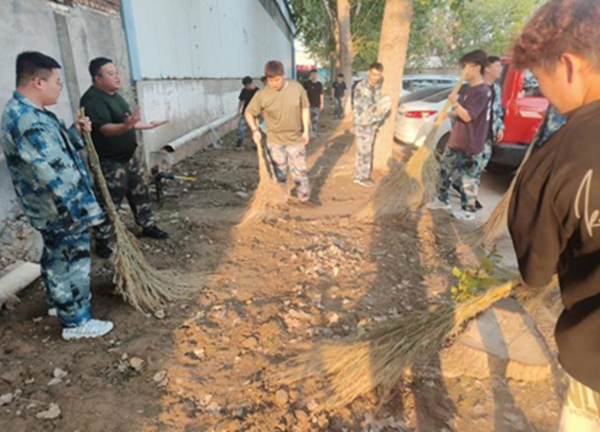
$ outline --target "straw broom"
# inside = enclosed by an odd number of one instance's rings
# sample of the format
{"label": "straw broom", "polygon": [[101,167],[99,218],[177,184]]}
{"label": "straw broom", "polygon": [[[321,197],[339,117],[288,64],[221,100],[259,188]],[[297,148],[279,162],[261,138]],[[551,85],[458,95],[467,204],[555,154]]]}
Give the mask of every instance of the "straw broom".
{"label": "straw broom", "polygon": [[[339,408],[348,404],[358,397],[368,393],[380,386],[388,388],[398,382],[404,370],[417,361],[426,359],[443,348],[446,343],[460,333],[466,323],[488,309],[496,302],[510,296],[521,283],[512,281],[493,288],[457,306],[443,306],[433,311],[421,311],[383,324],[361,337],[350,337],[340,341],[324,341],[289,362],[284,373],[276,377],[280,383],[287,384],[304,380],[311,377],[326,383],[325,400],[322,406],[323,410]],[[556,286],[556,278],[550,286]]]}
{"label": "straw broom", "polygon": [[254,222],[258,222],[264,220],[270,211],[278,205],[284,202],[286,197],[284,189],[277,180],[271,160],[267,150],[265,140],[261,142],[256,143],[257,148],[259,171],[259,183],[251,202],[242,219],[237,227],[243,227]]}
{"label": "straw broom", "polygon": [[523,167],[528,160],[535,147],[535,139],[527,150],[523,160],[513,178],[508,189],[503,196],[486,222],[475,230],[471,231],[465,235],[465,243],[471,246],[480,245],[488,246],[493,245],[500,236],[507,225],[508,211],[517,180],[521,172]]}
{"label": "straw broom", "polygon": [[[177,300],[188,298],[197,290],[198,282],[193,283],[189,280],[183,280],[181,276],[172,271],[158,270],[147,261],[141,250],[139,242],[127,228],[121,219],[115,206],[102,171],[99,159],[89,132],[83,132],[84,143],[88,154],[90,166],[101,194],[104,204],[104,208],[114,228],[114,251],[112,259],[115,267],[114,281],[116,286],[116,292],[124,297],[124,299],[141,312],[156,311],[167,303]],[[84,112],[81,108],[79,115],[84,117]]]}
{"label": "straw broom", "polygon": [[[357,214],[358,220],[375,220],[385,216],[405,213],[416,210],[423,202],[423,200],[431,197],[435,194],[439,173],[439,165],[435,156],[435,139],[440,126],[446,118],[451,104],[449,98],[445,103],[432,128],[427,135],[424,143],[410,159],[405,168],[401,167],[386,178],[376,192],[372,202],[363,207]],[[463,84],[465,77],[465,70],[463,69],[457,83],[451,93],[457,95]]]}

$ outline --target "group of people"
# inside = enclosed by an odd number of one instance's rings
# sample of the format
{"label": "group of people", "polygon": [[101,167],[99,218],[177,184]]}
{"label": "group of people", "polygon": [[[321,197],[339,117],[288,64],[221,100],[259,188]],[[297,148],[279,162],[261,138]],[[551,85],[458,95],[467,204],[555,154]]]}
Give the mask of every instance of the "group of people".
{"label": "group of people", "polygon": [[141,120],[139,108],[132,109],[118,92],[122,86],[121,77],[114,63],[108,58],[96,58],[90,62],[89,69],[92,85],[81,98],[80,104],[85,113],[69,128],[47,108],[57,103],[63,86],[59,73],[61,66],[55,59],[38,52],[23,52],[16,59],[16,89],[6,105],[2,118],[2,137],[4,154],[19,202],[32,226],[41,233],[44,246],[41,261],[42,275],[46,288],[49,314],[57,316],[63,327],[63,339],[93,338],[105,335],[113,329],[111,321],[93,319],[90,306],[91,230],[95,236],[96,252],[101,258],[109,258],[113,252],[112,246],[113,228],[103,209],[104,205],[96,188],[86,161],[83,133],[91,133],[109,191],[115,205],[120,206],[126,198],[138,224],[142,229],[140,235],[160,240],[168,238],[168,233],[157,227],[150,206],[148,187],[136,155],[137,142],[135,130],[148,130],[164,125],[166,121],[148,123]]}
{"label": "group of people", "polygon": [[[522,277],[522,287],[542,288],[558,273],[565,308],[555,329],[560,362],[569,375],[570,385],[562,415],[561,431],[600,431],[600,234],[600,160],[598,146],[600,132],[600,4],[597,0],[550,0],[535,13],[513,45],[512,67],[531,70],[551,105],[533,144],[533,151],[517,179],[510,206],[508,223]],[[143,235],[162,240],[169,235],[156,226],[149,205],[148,190],[135,155],[137,145],[135,131],[160,127],[164,122],[142,122],[139,108],[132,109],[118,93],[122,83],[116,66],[107,58],[97,58],[90,63],[91,87],[80,100],[87,117],[79,117],[70,129],[46,108],[57,103],[62,87],[57,61],[36,51],[19,54],[16,67],[17,87],[2,116],[3,148],[18,198],[33,227],[41,232],[44,242],[42,265],[50,310],[55,312],[64,327],[63,338],[100,337],[114,328],[112,322],[93,319],[90,310],[90,228],[94,228],[97,250],[103,257],[111,256],[111,229],[83,156],[82,132],[91,132],[115,204],[127,199]],[[495,83],[503,69],[499,58],[478,50],[463,56],[460,62],[469,83],[468,89],[450,98],[454,123],[449,141],[441,159],[437,199],[427,206],[431,209],[451,209],[449,193],[454,186],[461,194],[461,209],[453,215],[463,220],[473,220],[482,170],[489,159],[493,142],[502,139],[504,129],[500,89]],[[245,79],[238,110],[256,145],[263,145],[262,120],[266,127],[266,150],[279,183],[284,187],[289,170],[295,183],[298,204],[310,203],[310,184],[307,176],[306,147],[314,135],[323,104],[323,90],[314,72],[305,87],[287,78],[281,61],[269,61],[265,67],[266,84],[258,91],[250,79]],[[366,77],[354,90],[354,120],[357,151],[354,181],[361,186],[372,187],[371,166],[374,136],[390,109],[381,93],[382,64],[373,62]],[[336,103],[336,116],[342,118],[347,90],[342,75],[332,90]]]}

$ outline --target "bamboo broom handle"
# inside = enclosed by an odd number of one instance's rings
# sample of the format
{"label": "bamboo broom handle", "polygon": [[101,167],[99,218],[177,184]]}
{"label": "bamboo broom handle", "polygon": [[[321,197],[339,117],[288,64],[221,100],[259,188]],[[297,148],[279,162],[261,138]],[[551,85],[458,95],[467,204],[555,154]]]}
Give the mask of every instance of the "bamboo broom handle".
{"label": "bamboo broom handle", "polygon": [[[435,123],[435,127],[439,127],[446,118],[447,117],[447,113],[449,109],[451,104],[449,98],[448,98],[445,103]],[[455,95],[458,94],[463,85],[465,78],[466,70],[467,69],[463,68],[460,75],[459,80],[453,89],[451,95]]]}

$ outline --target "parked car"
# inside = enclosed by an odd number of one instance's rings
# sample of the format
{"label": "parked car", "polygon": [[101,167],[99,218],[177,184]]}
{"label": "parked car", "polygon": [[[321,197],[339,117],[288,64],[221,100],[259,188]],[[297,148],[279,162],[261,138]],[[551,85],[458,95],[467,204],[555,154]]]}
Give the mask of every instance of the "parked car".
{"label": "parked car", "polygon": [[[458,81],[457,77],[450,75],[405,75],[402,82],[401,97],[414,92],[429,88],[452,87]],[[367,77],[367,72],[359,72],[353,76],[353,88],[361,81]]]}
{"label": "parked car", "polygon": [[[505,173],[514,171],[520,164],[523,159],[526,149],[533,139],[540,125],[549,102],[541,95],[537,81],[529,71],[518,71],[509,67],[509,59],[502,59],[505,68],[499,83],[502,89],[502,101],[505,111],[505,134],[502,141],[494,144],[491,158],[487,168],[490,172]],[[420,99],[400,105],[396,122],[395,138],[401,142],[409,145],[418,146],[423,144],[446,100],[452,89],[447,89]],[[437,152],[442,152],[449,138],[452,126],[450,120],[446,119],[440,127],[435,138]]]}

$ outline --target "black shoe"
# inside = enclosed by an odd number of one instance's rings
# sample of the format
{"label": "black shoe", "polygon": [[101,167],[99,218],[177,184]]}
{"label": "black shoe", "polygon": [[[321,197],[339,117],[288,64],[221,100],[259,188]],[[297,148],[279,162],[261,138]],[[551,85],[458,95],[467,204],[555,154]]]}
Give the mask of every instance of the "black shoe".
{"label": "black shoe", "polygon": [[476,210],[480,210],[483,209],[483,205],[478,201],[480,200],[477,200],[475,206]]}
{"label": "black shoe", "polygon": [[109,259],[112,255],[114,251],[113,250],[108,240],[96,240],[95,251],[96,255],[103,259]]}
{"label": "black shoe", "polygon": [[143,227],[142,236],[160,240],[163,240],[169,238],[169,234],[166,232],[160,229],[156,226],[153,226],[144,228]]}

